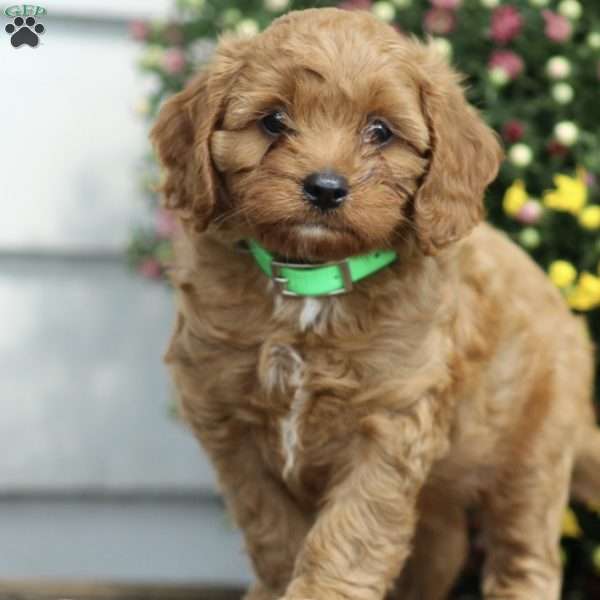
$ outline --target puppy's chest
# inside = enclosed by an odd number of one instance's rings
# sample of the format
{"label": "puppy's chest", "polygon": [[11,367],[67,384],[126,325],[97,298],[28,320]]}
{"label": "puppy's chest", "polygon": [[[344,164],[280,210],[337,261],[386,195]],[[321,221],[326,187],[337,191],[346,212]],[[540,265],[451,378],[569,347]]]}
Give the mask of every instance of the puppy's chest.
{"label": "puppy's chest", "polygon": [[340,389],[336,389],[335,366],[346,373],[346,386],[357,383],[348,365],[340,366],[344,359],[338,355],[337,360],[304,344],[274,339],[265,340],[260,350],[258,360],[258,387],[255,401],[258,409],[262,411],[265,427],[255,438],[265,462],[272,472],[284,480],[288,486],[299,494],[308,498],[319,495],[326,484],[335,461],[349,444],[357,421],[355,411]]}

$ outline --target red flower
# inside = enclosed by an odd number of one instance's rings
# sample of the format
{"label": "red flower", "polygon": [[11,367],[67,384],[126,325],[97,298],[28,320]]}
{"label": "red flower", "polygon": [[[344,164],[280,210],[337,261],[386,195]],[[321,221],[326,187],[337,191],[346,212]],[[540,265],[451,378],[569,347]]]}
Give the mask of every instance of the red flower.
{"label": "red flower", "polygon": [[525,127],[524,127],[523,123],[517,120],[510,120],[505,123],[502,128],[502,134],[505,140],[511,143],[515,143],[522,139],[524,132]]}
{"label": "red flower", "polygon": [[572,25],[566,17],[549,10],[543,10],[542,14],[545,21],[545,35],[551,40],[557,42],[564,42],[568,40],[572,33]]}
{"label": "red flower", "polygon": [[456,18],[455,13],[450,10],[441,8],[432,8],[426,12],[423,22],[423,26],[426,31],[430,33],[442,35],[449,34],[455,29],[456,23]]}
{"label": "red flower", "polygon": [[559,157],[563,157],[568,154],[569,148],[565,146],[556,140],[551,140],[547,145],[546,149],[548,153],[552,156]]}
{"label": "red flower", "polygon": [[437,8],[454,10],[460,7],[462,3],[462,0],[430,0],[432,5]]}
{"label": "red flower", "polygon": [[524,68],[524,63],[521,57],[514,52],[509,50],[495,50],[491,56],[488,65],[489,69],[499,68],[505,71],[508,76],[511,80],[519,76],[522,72]]}
{"label": "red flower", "polygon": [[491,36],[494,41],[501,44],[505,44],[518,36],[522,29],[523,24],[523,20],[517,8],[510,5],[505,5],[497,8],[493,11],[491,19]]}
{"label": "red flower", "polygon": [[372,0],[345,0],[338,5],[338,8],[348,10],[370,10],[372,6]]}

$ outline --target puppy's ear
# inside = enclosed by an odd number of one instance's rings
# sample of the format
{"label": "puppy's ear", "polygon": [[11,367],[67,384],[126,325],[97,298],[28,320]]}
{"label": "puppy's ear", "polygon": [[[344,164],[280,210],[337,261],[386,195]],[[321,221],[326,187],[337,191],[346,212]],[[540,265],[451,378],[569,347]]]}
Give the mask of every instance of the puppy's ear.
{"label": "puppy's ear", "polygon": [[424,252],[431,255],[451,243],[467,235],[484,217],[483,197],[486,187],[495,179],[503,157],[503,153],[496,134],[485,124],[475,109],[467,103],[461,85],[461,79],[450,67],[440,53],[430,47],[417,45],[417,63],[420,67],[420,92],[422,111],[428,127],[430,140],[430,163],[426,174],[415,199],[414,216],[419,244]]}
{"label": "puppy's ear", "polygon": [[196,230],[201,231],[207,227],[215,211],[220,191],[220,181],[210,154],[210,137],[221,119],[226,99],[242,63],[242,53],[246,40],[226,39],[221,42],[212,62],[179,93],[168,100],[161,109],[150,135],[159,159],[166,172],[162,189],[166,208],[177,211],[184,221],[192,221]]}

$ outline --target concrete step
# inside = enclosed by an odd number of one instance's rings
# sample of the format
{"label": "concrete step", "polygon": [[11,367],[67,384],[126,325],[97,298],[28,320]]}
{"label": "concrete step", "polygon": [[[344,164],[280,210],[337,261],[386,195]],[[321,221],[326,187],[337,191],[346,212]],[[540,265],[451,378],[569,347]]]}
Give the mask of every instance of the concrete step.
{"label": "concrete step", "polygon": [[0,600],[66,600],[70,599],[85,600],[239,600],[244,592],[243,588],[222,587],[190,585],[128,585],[108,583],[104,584],[90,583],[57,582],[53,583],[24,581],[0,583]]}
{"label": "concrete step", "polygon": [[171,294],[166,285],[146,281],[132,274],[122,260],[85,258],[0,256],[0,311],[4,316],[0,341],[0,440],[0,494],[52,492],[70,493],[151,491],[166,492],[183,491],[214,492],[214,476],[191,433],[168,413],[172,392],[162,359],[174,317]]}
{"label": "concrete step", "polygon": [[190,496],[170,497],[40,498],[25,498],[0,501],[0,580],[30,580],[34,579],[57,580],[172,583],[209,584],[243,587],[251,580],[251,572],[242,545],[239,532],[235,530],[217,501]]}

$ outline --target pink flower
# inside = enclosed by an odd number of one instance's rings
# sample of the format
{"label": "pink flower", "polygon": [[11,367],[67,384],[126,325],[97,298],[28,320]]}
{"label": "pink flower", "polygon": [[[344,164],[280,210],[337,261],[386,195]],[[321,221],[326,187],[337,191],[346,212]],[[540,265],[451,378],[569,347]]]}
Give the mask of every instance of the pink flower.
{"label": "pink flower", "polygon": [[134,20],[129,23],[129,33],[132,38],[139,41],[143,41],[147,39],[150,29],[147,23],[143,21],[139,20]]}
{"label": "pink flower", "polygon": [[155,228],[157,236],[164,239],[170,239],[178,231],[178,225],[171,212],[163,209],[159,209],[156,214]]}
{"label": "pink flower", "polygon": [[449,34],[455,29],[456,23],[456,18],[455,13],[450,10],[441,8],[432,8],[426,12],[423,22],[423,26],[426,31],[430,33],[441,35]]}
{"label": "pink flower", "polygon": [[349,10],[370,10],[372,6],[372,0],[347,0],[338,4],[338,8]]}
{"label": "pink flower", "polygon": [[586,174],[586,182],[587,186],[591,188],[596,187],[596,186],[598,182],[596,175],[588,171]]}
{"label": "pink flower", "polygon": [[551,40],[559,43],[567,41],[570,37],[572,33],[572,25],[566,17],[549,10],[543,10],[542,14],[545,21],[545,35]]}
{"label": "pink flower", "polygon": [[182,72],[186,64],[185,56],[181,49],[177,48],[170,48],[165,51],[162,61],[162,64],[165,71],[170,74],[177,74]]}
{"label": "pink flower", "polygon": [[524,134],[524,127],[523,123],[517,120],[510,120],[505,123],[502,128],[502,134],[505,140],[511,143],[515,143],[521,140]]}
{"label": "pink flower", "polygon": [[517,78],[522,72],[524,68],[524,63],[521,57],[514,52],[509,50],[495,50],[492,54],[489,61],[488,66],[489,69],[499,68],[503,70],[511,80]]}
{"label": "pink flower", "polygon": [[148,258],[143,261],[138,267],[138,272],[143,276],[147,278],[153,279],[157,279],[161,277],[162,272],[162,268],[160,262],[152,258]]}
{"label": "pink flower", "polygon": [[523,205],[516,215],[516,219],[522,223],[531,225],[536,224],[539,220],[542,214],[542,208],[539,202],[533,200],[529,200]]}
{"label": "pink flower", "polygon": [[462,3],[462,0],[430,0],[432,5],[437,8],[454,10],[460,7]]}
{"label": "pink flower", "polygon": [[505,5],[497,8],[493,11],[491,19],[491,29],[490,33],[493,40],[498,43],[505,44],[518,36],[521,31],[523,24],[523,20],[517,8],[510,5]]}

